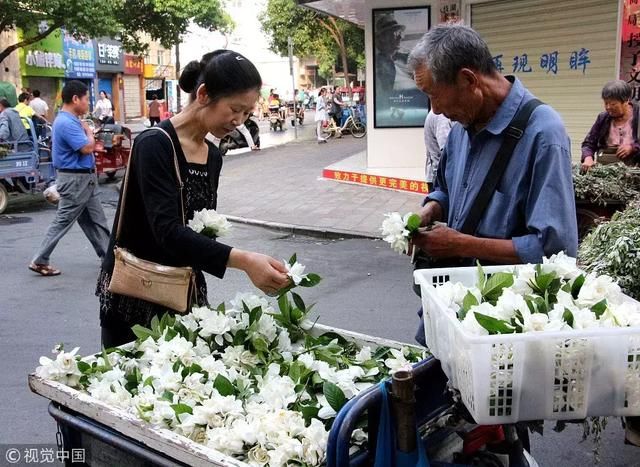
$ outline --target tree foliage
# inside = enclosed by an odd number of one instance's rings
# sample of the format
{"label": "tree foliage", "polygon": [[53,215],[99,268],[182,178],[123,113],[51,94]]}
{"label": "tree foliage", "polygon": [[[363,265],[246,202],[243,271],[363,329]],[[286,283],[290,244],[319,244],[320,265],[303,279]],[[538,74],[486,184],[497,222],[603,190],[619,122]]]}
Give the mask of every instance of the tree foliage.
{"label": "tree foliage", "polygon": [[178,41],[181,34],[185,33],[190,21],[210,30],[228,31],[233,25],[231,18],[225,11],[221,0],[2,0],[2,7],[0,11],[0,32],[9,31],[18,28],[28,31],[19,41],[0,50],[0,62],[15,50],[41,40],[58,28],[64,26],[66,30],[79,39],[106,36],[120,39],[129,52],[142,53],[146,48],[140,33],[146,33],[166,47],[173,45]]}
{"label": "tree foliage", "polygon": [[337,59],[341,60],[343,68],[348,72],[348,62],[354,62],[359,66],[364,66],[364,31],[355,25],[346,21],[334,18],[309,9],[297,6],[294,0],[268,0],[266,9],[260,16],[260,20],[263,30],[269,37],[271,50],[283,56],[288,54],[288,37],[292,37],[295,56],[314,56],[318,61],[320,74],[325,77],[330,76]]}

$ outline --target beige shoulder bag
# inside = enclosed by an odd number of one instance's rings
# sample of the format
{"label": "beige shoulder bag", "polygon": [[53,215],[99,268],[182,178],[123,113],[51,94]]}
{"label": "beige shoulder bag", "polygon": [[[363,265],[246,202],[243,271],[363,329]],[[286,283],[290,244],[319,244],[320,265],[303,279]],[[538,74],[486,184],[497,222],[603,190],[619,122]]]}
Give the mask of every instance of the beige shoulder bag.
{"label": "beige shoulder bag", "polygon": [[[124,214],[131,162],[129,161],[124,180],[124,185],[115,240],[115,264],[108,290],[113,293],[140,299],[166,307],[181,313],[185,313],[190,310],[191,299],[196,294],[195,276],[191,267],[180,267],[166,266],[139,258],[129,251],[118,246]],[[165,134],[171,143],[175,168],[180,194],[182,218],[183,226],[186,222],[184,209],[183,188],[175,147],[171,138],[165,130],[155,126],[154,130],[158,130]],[[130,152],[133,158],[133,144]]]}

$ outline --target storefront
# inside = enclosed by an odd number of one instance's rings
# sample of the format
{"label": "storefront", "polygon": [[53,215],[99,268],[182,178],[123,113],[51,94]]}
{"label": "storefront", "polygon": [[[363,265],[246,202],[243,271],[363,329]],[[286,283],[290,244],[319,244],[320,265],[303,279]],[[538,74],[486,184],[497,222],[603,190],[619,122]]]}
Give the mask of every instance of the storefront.
{"label": "storefront", "polygon": [[124,100],[124,113],[125,121],[135,118],[138,118],[144,115],[144,77],[143,79],[144,68],[143,59],[139,56],[128,54],[124,54],[124,61],[123,94]]}
{"label": "storefront", "polygon": [[63,52],[65,67],[64,73],[65,81],[76,80],[83,82],[89,89],[90,107],[92,112],[94,106],[96,93],[94,81],[96,77],[96,68],[93,41],[82,42],[76,39],[70,34],[63,32]]}
{"label": "storefront", "polygon": [[[23,87],[31,91],[36,90],[40,91],[42,99],[46,101],[49,107],[48,119],[51,121],[55,115],[55,111],[60,107],[60,93],[65,72],[62,31],[57,30],[42,40],[21,48],[18,51]],[[19,31],[19,39],[24,38],[23,32]]]}
{"label": "storefront", "polygon": [[[394,63],[396,74],[392,105],[380,101],[379,91],[384,84],[384,62],[376,48],[376,38],[380,32],[401,24],[404,32],[396,57],[405,57],[419,37],[434,24],[459,16],[478,31],[488,43],[497,64],[504,74],[515,74],[532,92],[559,112],[564,120],[571,140],[573,159],[578,160],[581,143],[599,112],[603,110],[600,92],[606,82],[620,76],[627,81],[640,80],[634,67],[640,52],[640,34],[622,39],[631,42],[632,50],[627,52],[628,68],[620,70],[621,24],[625,2],[637,9],[637,0],[584,0],[580,2],[559,2],[555,0],[448,0],[415,1],[379,0],[334,2],[325,0],[298,0],[298,4],[344,18],[365,28],[365,42],[367,102],[374,103],[367,106],[367,152],[324,170],[325,177],[357,183],[379,186],[381,177],[385,180],[384,187],[419,192],[423,191],[425,153],[422,128],[417,125],[421,106],[412,104],[412,91],[407,80],[406,63]],[[634,21],[633,12],[624,21]],[[399,93],[399,86],[408,90]],[[640,19],[640,10],[634,18]]]}
{"label": "storefront", "polygon": [[123,121],[123,88],[124,54],[121,42],[108,38],[99,38],[94,41],[94,52],[96,59],[96,64],[95,64],[97,76],[95,81],[96,97],[98,100],[100,91],[105,91],[110,98],[114,109],[114,117],[116,121]]}
{"label": "storefront", "polygon": [[175,102],[175,69],[173,65],[162,65],[144,64],[145,88],[145,98],[146,102],[145,107],[148,107],[149,102],[156,96],[162,103],[162,113],[167,112],[167,104],[170,100]]}

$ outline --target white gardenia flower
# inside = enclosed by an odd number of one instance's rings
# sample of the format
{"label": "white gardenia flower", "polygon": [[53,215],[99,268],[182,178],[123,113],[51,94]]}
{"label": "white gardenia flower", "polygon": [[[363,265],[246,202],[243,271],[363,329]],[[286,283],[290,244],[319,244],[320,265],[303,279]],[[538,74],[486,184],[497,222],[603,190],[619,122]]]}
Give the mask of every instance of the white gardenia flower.
{"label": "white gardenia flower", "polygon": [[446,282],[435,289],[437,295],[442,301],[445,306],[454,310],[455,311],[461,306],[465,296],[466,296],[468,289],[460,282],[452,283],[454,282]]}
{"label": "white gardenia flower", "polygon": [[284,467],[288,465],[293,461],[297,461],[296,463],[300,464],[303,457],[303,448],[302,444],[298,439],[292,438],[287,438],[273,450],[269,452],[271,461],[269,462],[270,467]]}
{"label": "white gardenia flower", "polygon": [[236,437],[234,432],[226,427],[218,427],[207,429],[207,446],[228,455],[236,455],[244,453],[244,444],[242,440]]}
{"label": "white gardenia flower", "polygon": [[[514,316],[516,311],[527,307],[526,303],[522,295],[516,293],[510,289],[504,289],[502,295],[497,299],[496,307],[499,311],[499,315],[504,317],[502,319],[509,321]],[[482,313],[478,308],[473,311],[478,311]]]}
{"label": "white gardenia flower", "polygon": [[279,376],[280,367],[277,363],[273,363],[269,365],[267,373],[264,377],[261,385],[259,393],[255,394],[251,399],[260,401],[270,406],[275,409],[286,409],[288,405],[296,401],[297,397],[295,389],[295,384],[291,378],[287,376]]}
{"label": "white gardenia flower", "polygon": [[230,300],[231,308],[233,310],[242,313],[244,309],[243,303],[250,310],[258,307],[262,308],[264,313],[273,313],[274,311],[270,304],[263,296],[259,296],[255,294],[251,293],[237,293],[234,299]]}
{"label": "white gardenia flower", "polygon": [[219,346],[223,344],[222,336],[231,330],[234,320],[225,314],[214,312],[209,315],[205,318],[201,320],[200,324],[201,328],[200,335],[205,338],[213,335],[217,337],[215,339]]}
{"label": "white gardenia flower", "polygon": [[295,285],[299,285],[302,281],[302,280],[307,279],[307,275],[304,273],[306,266],[303,265],[296,261],[292,266],[285,260],[283,260],[285,266],[287,270],[287,275],[291,278]]}
{"label": "white gardenia flower", "polygon": [[408,250],[409,240],[408,242],[409,232],[406,228],[406,223],[409,214],[405,216],[407,219],[405,219],[397,212],[385,214],[381,229],[383,240],[391,245],[392,249],[398,253],[406,253]]}
{"label": "white gardenia flower", "polygon": [[372,356],[371,348],[369,346],[365,346],[360,349],[360,350],[356,355],[355,360],[356,362],[361,363],[371,360]]}
{"label": "white gardenia flower", "polygon": [[226,217],[218,213],[212,209],[203,209],[203,210],[195,212],[193,218],[187,222],[188,227],[199,233],[203,231],[206,227],[212,229],[215,236],[220,237],[228,235],[232,227],[232,226],[228,221]]}
{"label": "white gardenia flower", "polygon": [[610,276],[606,275],[597,276],[594,274],[588,274],[583,285],[580,290],[576,303],[582,307],[591,307],[606,298],[608,304],[619,304],[622,300],[622,292],[618,284],[614,282]]}
{"label": "white gardenia flower", "polygon": [[384,361],[386,367],[389,368],[391,374],[393,374],[400,370],[404,370],[411,369],[411,362],[407,361],[402,349],[390,349],[390,353],[392,354],[392,357],[388,358]]}
{"label": "white gardenia flower", "polygon": [[264,466],[268,464],[270,460],[269,451],[260,445],[256,445],[252,448],[251,448],[247,454],[248,459],[248,463],[253,466]]}
{"label": "white gardenia flower", "polygon": [[42,356],[39,361],[40,366],[36,368],[36,374],[41,378],[54,380],[71,387],[77,386],[82,375],[77,366],[76,355],[80,347],[76,347],[70,352],[66,352],[62,351],[57,354],[55,360]]}
{"label": "white gardenia flower", "polygon": [[263,313],[258,321],[257,326],[257,332],[266,339],[269,344],[274,341],[277,337],[278,328],[274,319],[271,315],[265,314]]}
{"label": "white gardenia flower", "polygon": [[310,465],[321,465],[324,460],[326,447],[328,442],[328,434],[322,422],[314,418],[311,421],[310,425],[304,430],[302,443],[303,447],[303,459]]}
{"label": "white gardenia flower", "polygon": [[574,321],[573,328],[577,330],[588,329],[599,327],[598,319],[595,314],[588,308],[583,308],[572,312]]}
{"label": "white gardenia flower", "polygon": [[581,272],[577,266],[576,260],[577,259],[566,255],[564,252],[557,253],[548,258],[543,258],[542,270],[544,273],[555,272],[560,277],[567,280],[572,280],[579,276]]}

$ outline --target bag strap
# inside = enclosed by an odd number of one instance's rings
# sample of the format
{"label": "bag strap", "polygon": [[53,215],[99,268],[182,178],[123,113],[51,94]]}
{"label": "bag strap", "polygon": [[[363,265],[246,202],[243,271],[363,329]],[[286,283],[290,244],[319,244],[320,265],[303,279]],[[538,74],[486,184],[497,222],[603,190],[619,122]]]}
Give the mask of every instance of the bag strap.
{"label": "bag strap", "polygon": [[[156,130],[162,132],[169,139],[172,148],[174,167],[176,174],[180,196],[182,219],[183,225],[186,225],[185,213],[183,195],[183,189],[184,185],[181,178],[180,173],[176,150],[173,140],[169,134],[163,129],[157,126],[145,131]],[[120,206],[117,229],[116,231],[115,242],[117,245],[120,238],[122,222],[123,220],[126,201],[126,197],[131,165],[131,161],[133,157],[134,140],[131,145],[130,152],[131,157],[127,166],[123,183],[123,188]]]}
{"label": "bag strap", "polygon": [[531,115],[536,108],[544,103],[535,98],[528,101],[515,115],[508,126],[502,133],[504,137],[503,141],[494,159],[480,190],[473,203],[460,232],[465,234],[474,235],[490,199],[493,195],[504,173],[517,144],[523,135]]}

